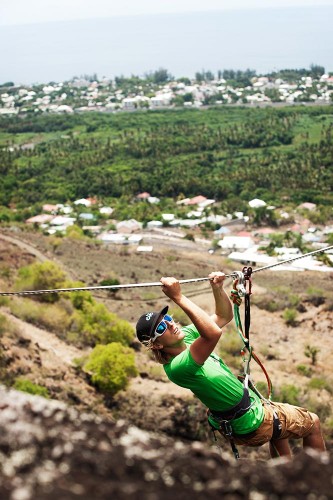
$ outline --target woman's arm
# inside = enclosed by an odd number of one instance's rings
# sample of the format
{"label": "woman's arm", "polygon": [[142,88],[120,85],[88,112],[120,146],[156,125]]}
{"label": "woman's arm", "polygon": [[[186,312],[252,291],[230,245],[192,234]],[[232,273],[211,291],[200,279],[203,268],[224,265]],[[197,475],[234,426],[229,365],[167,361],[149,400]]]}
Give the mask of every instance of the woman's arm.
{"label": "woman's arm", "polygon": [[195,304],[188,298],[182,294],[181,288],[179,282],[174,278],[169,277],[165,278],[161,278],[162,288],[163,292],[186,313],[197,329],[200,335],[200,337],[193,342],[190,349],[193,358],[198,364],[203,364],[214,349],[222,333],[221,329],[215,321],[212,316],[208,315],[205,311]]}
{"label": "woman's arm", "polygon": [[216,324],[221,328],[230,322],[233,318],[233,310],[231,302],[223,287],[225,276],[224,272],[214,272],[209,274],[210,283],[211,285],[215,301],[215,312],[212,317]]}

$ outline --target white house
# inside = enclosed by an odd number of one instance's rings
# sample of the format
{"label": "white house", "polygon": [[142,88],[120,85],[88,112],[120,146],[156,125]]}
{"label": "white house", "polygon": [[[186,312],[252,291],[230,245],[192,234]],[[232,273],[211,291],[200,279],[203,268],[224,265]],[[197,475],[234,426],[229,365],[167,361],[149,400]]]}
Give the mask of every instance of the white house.
{"label": "white house", "polygon": [[163,222],[158,220],[152,220],[147,223],[147,228],[151,229],[154,228],[159,228],[163,226]]}
{"label": "white house", "polygon": [[122,234],[112,233],[104,233],[99,236],[98,235],[98,239],[107,244],[109,243],[112,244],[125,244],[126,240],[126,236]]}
{"label": "white house", "polygon": [[83,205],[87,207],[90,207],[91,205],[91,201],[87,199],[81,199],[74,201],[74,204],[77,205]]}
{"label": "white house", "polygon": [[267,205],[265,201],[258,199],[254,199],[250,201],[248,203],[251,208],[256,208],[265,207]]}
{"label": "white house", "polygon": [[223,239],[218,242],[218,244],[222,249],[227,250],[246,250],[251,247],[254,246],[254,242],[252,238],[247,236],[225,236]]}
{"label": "white house", "polygon": [[148,202],[152,204],[158,204],[160,201],[161,200],[157,197],[149,196],[147,199]]}
{"label": "white house", "polygon": [[115,210],[110,207],[101,207],[99,210],[99,212],[103,215],[111,215],[113,212]]}
{"label": "white house", "polygon": [[62,226],[67,227],[72,225],[75,223],[76,219],[71,217],[61,216],[56,216],[51,220],[50,224],[54,226]]}
{"label": "white house", "polygon": [[162,108],[170,105],[172,97],[173,97],[172,93],[163,93],[165,94],[160,94],[155,96],[150,99],[151,107],[154,108]]}
{"label": "white house", "polygon": [[132,234],[132,235],[128,237],[128,242],[132,244],[139,244],[142,240],[143,239],[142,235],[138,234]]}
{"label": "white house", "polygon": [[162,217],[164,221],[168,221],[168,222],[173,220],[175,219],[175,215],[171,213],[164,213],[163,212]]}

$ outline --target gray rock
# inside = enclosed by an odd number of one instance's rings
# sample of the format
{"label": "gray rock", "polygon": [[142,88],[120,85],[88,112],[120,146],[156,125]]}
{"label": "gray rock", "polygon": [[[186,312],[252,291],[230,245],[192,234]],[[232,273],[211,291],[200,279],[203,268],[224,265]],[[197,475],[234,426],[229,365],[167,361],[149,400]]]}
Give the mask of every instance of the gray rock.
{"label": "gray rock", "polygon": [[195,442],[189,444],[140,429],[121,420],[116,423],[107,422],[92,414],[82,414],[64,404],[0,387],[0,500],[18,500],[121,499],[145,499],[149,500],[180,499],[220,499],[227,500],[242,499],[257,500],[272,499],[332,499],[332,476],[333,468],[330,455],[305,452],[298,454],[291,463],[281,459],[267,462],[243,461],[236,462],[228,457],[224,457],[204,444]]}

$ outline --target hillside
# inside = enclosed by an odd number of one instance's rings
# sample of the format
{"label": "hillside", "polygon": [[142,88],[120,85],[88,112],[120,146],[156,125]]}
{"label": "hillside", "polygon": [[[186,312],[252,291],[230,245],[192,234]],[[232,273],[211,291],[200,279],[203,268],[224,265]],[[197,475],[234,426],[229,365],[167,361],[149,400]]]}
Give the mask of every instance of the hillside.
{"label": "hillside", "polygon": [[[161,367],[156,365],[138,345],[134,344],[139,376],[131,380],[129,388],[104,404],[103,398],[77,370],[72,364],[72,359],[84,354],[82,350],[70,346],[54,335],[9,315],[8,308],[5,304],[0,312],[12,325],[8,331],[2,326],[2,342],[1,379],[11,386],[17,377],[23,376],[47,388],[51,397],[73,405],[82,410],[95,412],[113,420],[121,417],[145,429],[160,427],[165,433],[188,439],[210,439],[204,408],[185,391],[168,383]],[[333,351],[332,328],[332,276],[325,273],[297,272],[264,272],[255,274],[253,301],[262,307],[252,306],[252,343],[270,373],[277,395],[283,398],[296,398],[300,404],[308,405],[322,417],[328,446],[333,438],[330,361]],[[116,270],[122,283],[158,281],[161,275],[174,275],[179,278],[205,277],[210,271],[222,268],[231,271],[230,265],[215,254],[211,255],[190,241],[186,250],[168,249],[163,245],[151,255],[141,256],[128,250],[100,246],[93,243],[65,238],[55,254],[49,239],[37,233],[6,233],[6,240],[0,238],[1,270],[1,290],[10,288],[18,268],[40,258],[55,259],[74,280],[79,278],[92,286]],[[147,289],[125,289],[110,297],[106,292],[96,292],[96,298],[106,304],[110,310],[134,324],[138,316],[147,310],[161,307],[167,301],[157,288]],[[295,326],[288,326],[282,317],[284,308],[274,313],[262,308],[265,302],[285,300],[291,294],[299,296],[301,305]],[[220,344],[226,360],[237,374],[241,365],[239,357],[234,355],[237,350],[237,336],[230,325]],[[213,311],[208,283],[186,285],[186,294],[209,311]],[[313,367],[305,354],[306,345],[318,347],[317,361]],[[263,377],[253,363],[253,377],[255,381],[263,381]],[[197,414],[188,426],[188,414]]]}

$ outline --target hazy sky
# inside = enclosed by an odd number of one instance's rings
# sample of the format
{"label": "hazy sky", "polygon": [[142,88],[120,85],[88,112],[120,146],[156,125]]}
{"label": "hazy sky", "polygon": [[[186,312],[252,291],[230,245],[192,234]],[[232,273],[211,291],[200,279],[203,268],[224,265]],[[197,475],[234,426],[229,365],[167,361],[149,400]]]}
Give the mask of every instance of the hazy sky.
{"label": "hazy sky", "polygon": [[333,0],[204,0],[169,0],[165,1],[147,0],[50,0],[0,0],[0,25],[27,24],[39,22],[93,18],[131,15],[187,12],[220,10],[227,9],[240,9],[302,6],[333,5]]}

